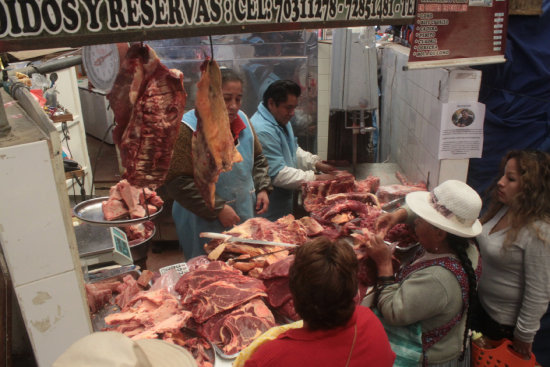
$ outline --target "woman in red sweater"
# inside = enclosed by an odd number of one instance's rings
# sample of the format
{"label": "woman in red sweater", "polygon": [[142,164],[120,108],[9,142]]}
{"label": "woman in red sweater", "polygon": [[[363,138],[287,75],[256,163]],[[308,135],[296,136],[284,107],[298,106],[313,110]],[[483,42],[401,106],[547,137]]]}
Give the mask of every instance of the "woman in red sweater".
{"label": "woman in red sweater", "polygon": [[297,248],[294,264],[290,267],[289,284],[296,311],[303,319],[304,327],[289,330],[281,334],[274,340],[263,343],[245,363],[245,367],[274,366],[296,367],[311,366],[341,366],[352,367],[367,366],[388,367],[392,366],[395,358],[382,325],[369,308],[357,306],[355,301],[358,291],[357,271],[358,267],[357,259],[352,247],[343,241],[333,242],[322,236]]}

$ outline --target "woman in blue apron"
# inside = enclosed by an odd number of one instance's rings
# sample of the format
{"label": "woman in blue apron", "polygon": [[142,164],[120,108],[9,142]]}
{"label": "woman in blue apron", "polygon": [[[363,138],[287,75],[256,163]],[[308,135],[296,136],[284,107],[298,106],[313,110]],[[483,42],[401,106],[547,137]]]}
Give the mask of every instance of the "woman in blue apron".
{"label": "woman in blue apron", "polygon": [[221,173],[216,184],[214,210],[208,207],[194,183],[191,150],[191,138],[198,125],[195,110],[188,111],[183,117],[179,135],[175,147],[165,187],[167,195],[174,200],[172,211],[180,245],[187,260],[205,253],[204,246],[210,239],[198,237],[201,232],[221,232],[248,219],[265,212],[269,204],[268,194],[272,189],[268,171],[267,161],[263,155],[261,146],[246,115],[240,109],[242,94],[242,81],[235,73],[228,69],[222,69],[222,90],[236,147],[243,158],[243,162],[235,163],[230,171]]}

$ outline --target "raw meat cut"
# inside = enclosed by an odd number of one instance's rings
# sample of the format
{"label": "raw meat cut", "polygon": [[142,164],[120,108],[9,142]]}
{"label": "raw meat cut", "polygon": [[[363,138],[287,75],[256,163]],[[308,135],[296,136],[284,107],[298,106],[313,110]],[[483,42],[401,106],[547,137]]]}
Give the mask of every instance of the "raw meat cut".
{"label": "raw meat cut", "polygon": [[391,228],[386,234],[385,239],[386,240],[404,248],[408,247],[418,242],[418,239],[415,233],[413,226],[404,223],[400,223]]}
{"label": "raw meat cut", "polygon": [[234,269],[224,264],[223,268],[214,262],[204,267],[185,274],[180,279],[176,285],[176,291],[182,296],[181,301],[184,307],[191,310],[194,320],[199,323],[203,323],[213,316],[224,311],[229,310],[254,298],[260,296],[268,296],[265,292],[265,287],[261,281],[241,274]]}
{"label": "raw meat cut", "polygon": [[367,178],[363,180],[355,181],[354,191],[356,192],[375,193],[377,190],[380,184],[380,178],[375,176],[368,176]]}
{"label": "raw meat cut", "polygon": [[269,279],[264,281],[267,290],[268,298],[270,305],[276,308],[280,307],[291,299],[292,295],[289,288],[289,281],[288,277],[278,277],[280,278]]}
{"label": "raw meat cut", "polygon": [[154,223],[150,221],[147,221],[142,223],[121,227],[123,229],[127,236],[128,241],[130,246],[143,242],[145,240],[150,238],[153,233],[155,227]]}
{"label": "raw meat cut", "polygon": [[[109,221],[126,217],[135,218],[142,218],[155,213],[164,205],[163,201],[155,192],[148,189],[131,185],[125,178],[112,187],[111,186],[108,200],[102,202],[102,209],[105,219]],[[151,234],[154,227],[152,223],[148,225],[144,223],[145,228],[135,227],[136,232],[142,231],[144,236],[149,232]]]}
{"label": "raw meat cut", "polygon": [[168,341],[181,346],[188,350],[196,360],[198,367],[213,367],[215,360],[215,353],[209,341],[205,338],[198,335],[198,333],[188,328],[183,329],[173,333],[165,333],[163,336],[163,340]]}
{"label": "raw meat cut", "polygon": [[[286,243],[295,244],[304,244],[308,239],[308,230],[305,224],[307,220],[301,221],[296,219],[290,214],[273,222],[261,217],[250,218],[242,224],[238,225],[222,233],[236,237]],[[276,250],[272,247],[270,251]]]}
{"label": "raw meat cut", "polygon": [[281,277],[288,277],[289,273],[290,266],[294,263],[294,255],[289,255],[289,256],[271,265],[264,270],[261,275],[260,278],[265,280],[270,279]]}
{"label": "raw meat cut", "polygon": [[229,118],[221,88],[221,73],[216,61],[207,60],[201,65],[202,75],[197,85],[196,104],[197,128],[192,137],[192,154],[194,181],[202,197],[210,208],[214,208],[215,194],[215,186],[220,173],[231,170],[233,164],[242,161],[242,157],[235,147],[234,140],[230,128]]}
{"label": "raw meat cut", "polygon": [[277,309],[277,312],[283,316],[286,317],[291,320],[296,321],[300,320],[301,318],[297,313],[294,306],[294,302],[292,298],[290,298],[287,302]]}
{"label": "raw meat cut", "polygon": [[123,310],[130,302],[133,297],[140,292],[140,288],[135,278],[131,275],[126,275],[123,279],[123,283],[117,288],[118,294],[115,299],[115,303]]}
{"label": "raw meat cut", "polygon": [[272,313],[262,300],[258,298],[254,298],[248,302],[234,309],[217,315],[211,318],[206,322],[200,325],[199,331],[211,341],[219,346],[225,354],[230,355],[237,353],[246,347],[260,335],[275,325],[275,320]]}
{"label": "raw meat cut", "polygon": [[345,171],[335,171],[336,178],[331,180],[317,181],[310,181],[302,184],[302,190],[303,206],[309,213],[321,202],[323,202],[326,196],[337,193],[349,192],[353,191],[355,184],[355,179],[353,175]]}
{"label": "raw meat cut", "polygon": [[102,209],[105,219],[109,221],[118,219],[129,216],[129,211],[127,207],[122,200],[113,199],[109,199],[102,203]]}
{"label": "raw meat cut", "polygon": [[381,203],[386,203],[399,198],[405,197],[408,193],[418,191],[426,191],[426,188],[415,186],[410,186],[394,184],[395,185],[388,185],[380,186],[376,194],[379,199]]}
{"label": "raw meat cut", "polygon": [[308,237],[313,237],[319,235],[323,230],[323,226],[320,224],[314,219],[310,217],[306,216],[303,217],[298,220],[305,226],[306,232]]}
{"label": "raw meat cut", "polygon": [[395,173],[397,179],[401,182],[401,186],[400,184],[380,186],[377,191],[377,195],[381,203],[386,203],[393,200],[406,196],[408,193],[418,191],[427,191],[427,187],[424,182],[412,183],[407,180],[405,176],[398,172]]}
{"label": "raw meat cut", "polygon": [[186,325],[191,316],[189,311],[182,310],[179,301],[165,289],[161,289],[154,291],[142,291],[129,302],[123,312],[110,314],[105,317],[105,324],[112,327],[105,330],[112,330],[121,332],[133,339],[155,339],[169,332],[177,332]]}
{"label": "raw meat cut", "polygon": [[[319,235],[324,229],[314,218],[306,217],[296,220],[293,215],[288,215],[272,222],[262,217],[252,218],[224,233],[235,237],[287,243],[300,245],[306,242],[310,237]],[[236,257],[241,258],[250,257],[273,252],[285,249],[282,247],[257,245],[249,244],[247,245],[236,242],[224,242],[221,240],[213,240],[205,245],[205,250],[213,259],[224,260],[229,260]],[[232,265],[252,277],[258,277],[262,268],[280,260],[288,255],[288,252],[280,252],[263,257],[257,261],[248,264],[231,262]]]}
{"label": "raw meat cut", "polygon": [[109,302],[112,296],[112,290],[108,288],[99,288],[92,284],[85,284],[85,288],[86,292],[88,305],[91,313],[94,313],[98,311]]}
{"label": "raw meat cut", "polygon": [[264,271],[260,274],[260,278],[263,279],[268,297],[269,304],[274,308],[276,312],[282,316],[292,320],[298,320],[299,318],[294,308],[292,297],[289,287],[289,270],[294,261],[294,255],[291,255],[286,258],[265,268]]}
{"label": "raw meat cut", "polygon": [[113,88],[107,96],[114,113],[116,125],[113,131],[113,140],[119,149],[122,166],[126,169],[123,175],[133,186],[156,188],[163,183],[169,168],[174,144],[177,137],[184,110],[186,95],[183,85],[183,74],[177,69],[169,69],[161,63],[155,52],[149,46],[136,43],[130,47],[122,64]]}
{"label": "raw meat cut", "polygon": [[138,285],[143,286],[141,287],[146,287],[153,277],[154,275],[155,274],[151,271],[146,269],[142,271],[141,274],[137,280]]}

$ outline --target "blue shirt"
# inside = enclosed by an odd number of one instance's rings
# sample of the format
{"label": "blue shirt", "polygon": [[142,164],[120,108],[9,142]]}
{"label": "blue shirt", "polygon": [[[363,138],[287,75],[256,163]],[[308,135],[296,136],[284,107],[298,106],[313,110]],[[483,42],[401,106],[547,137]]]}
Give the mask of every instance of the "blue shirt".
{"label": "blue shirt", "polygon": [[[296,152],[298,145],[291,124],[287,123],[284,127],[280,125],[263,103],[259,103],[257,111],[251,118],[251,122],[262,145],[263,152],[269,164],[269,176],[273,180],[282,169],[286,167],[297,168]],[[268,219],[274,221],[284,216],[292,213],[293,205],[293,197],[294,191],[275,186],[269,197],[270,204],[268,210],[264,215]]]}

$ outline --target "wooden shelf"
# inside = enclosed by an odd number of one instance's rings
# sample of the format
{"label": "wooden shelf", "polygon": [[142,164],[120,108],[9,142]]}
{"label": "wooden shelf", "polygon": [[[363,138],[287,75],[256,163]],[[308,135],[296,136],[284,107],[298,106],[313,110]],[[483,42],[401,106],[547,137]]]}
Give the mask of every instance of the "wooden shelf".
{"label": "wooden shelf", "polygon": [[62,122],[72,121],[73,119],[73,115],[69,113],[70,114],[65,114],[59,115],[49,116],[52,121],[57,123]]}
{"label": "wooden shelf", "polygon": [[65,172],[66,179],[80,178],[86,175],[85,170],[81,169],[82,170],[77,170],[73,171]]}

